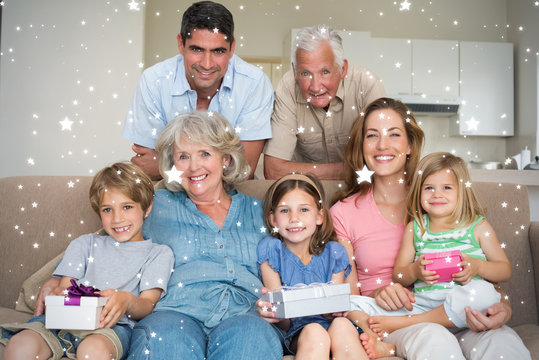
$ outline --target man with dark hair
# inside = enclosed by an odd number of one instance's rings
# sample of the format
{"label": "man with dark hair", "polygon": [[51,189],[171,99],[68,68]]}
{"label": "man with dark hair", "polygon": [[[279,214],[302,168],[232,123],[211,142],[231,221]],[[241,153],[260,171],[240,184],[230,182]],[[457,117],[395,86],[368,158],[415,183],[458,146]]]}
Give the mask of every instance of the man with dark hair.
{"label": "man with dark hair", "polygon": [[130,160],[140,167],[154,180],[160,179],[154,143],[160,132],[170,120],[179,114],[199,110],[206,110],[221,113],[231,124],[230,130],[236,132],[240,138],[253,176],[265,139],[272,137],[270,120],[273,104],[273,90],[269,80],[260,69],[245,62],[234,54],[235,45],[233,16],[223,5],[210,1],[201,1],[191,5],[183,15],[180,33],[177,36],[179,55],[156,64],[143,72],[134,96],[123,130],[123,136],[134,143],[132,148],[136,155]]}

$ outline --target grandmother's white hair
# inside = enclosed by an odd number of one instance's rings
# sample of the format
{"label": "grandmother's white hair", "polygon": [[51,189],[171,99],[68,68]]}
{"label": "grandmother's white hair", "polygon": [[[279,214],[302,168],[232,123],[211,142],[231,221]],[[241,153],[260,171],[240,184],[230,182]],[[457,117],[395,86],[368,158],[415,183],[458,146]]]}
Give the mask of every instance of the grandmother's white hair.
{"label": "grandmother's white hair", "polygon": [[335,62],[341,71],[344,64],[344,51],[342,43],[342,39],[336,31],[325,25],[317,25],[309,27],[305,27],[298,32],[294,41],[295,46],[293,48],[292,60],[295,68],[297,69],[297,61],[296,54],[298,49],[302,49],[308,52],[313,52],[320,46],[320,42],[327,41],[331,47],[335,58]]}
{"label": "grandmother's white hair", "polygon": [[[182,114],[170,121],[160,134],[156,142],[155,149],[158,155],[159,171],[163,178],[167,179],[165,171],[169,171],[174,164],[174,143],[180,149],[180,138],[183,137],[193,143],[198,144],[206,144],[218,150],[224,156],[230,157],[230,163],[223,170],[223,183],[226,190],[231,190],[238,184],[246,180],[250,172],[250,167],[247,163],[242,145],[239,138],[228,121],[221,115],[215,112],[201,111]],[[172,182],[165,181],[165,185],[168,190],[173,192],[182,191],[182,185],[174,181]]]}

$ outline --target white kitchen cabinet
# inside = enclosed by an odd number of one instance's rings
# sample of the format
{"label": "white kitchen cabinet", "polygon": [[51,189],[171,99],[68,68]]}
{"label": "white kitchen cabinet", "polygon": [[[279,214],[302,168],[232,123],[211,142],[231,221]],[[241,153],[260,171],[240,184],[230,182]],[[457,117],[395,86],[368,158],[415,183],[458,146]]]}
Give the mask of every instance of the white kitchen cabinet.
{"label": "white kitchen cabinet", "polygon": [[429,97],[444,98],[448,97],[455,98],[459,96],[459,50],[457,41],[445,40],[412,40],[412,94],[419,95],[426,95]]}
{"label": "white kitchen cabinet", "polygon": [[412,51],[411,41],[406,39],[382,38],[371,38],[370,51],[370,61],[363,65],[373,72],[379,77],[383,84],[387,94],[394,97],[402,95],[411,95]]}
{"label": "white kitchen cabinet", "polygon": [[405,95],[424,95],[431,99],[450,98],[457,98],[459,94],[459,57],[458,42],[445,40],[415,40],[388,38],[371,38],[371,70],[381,78],[389,96],[398,97]]}
{"label": "white kitchen cabinet", "polygon": [[450,130],[451,135],[502,136],[512,136],[514,132],[514,105],[513,80],[514,76],[513,61],[513,43],[483,42],[460,42],[460,95],[462,102],[459,117],[451,121]]}

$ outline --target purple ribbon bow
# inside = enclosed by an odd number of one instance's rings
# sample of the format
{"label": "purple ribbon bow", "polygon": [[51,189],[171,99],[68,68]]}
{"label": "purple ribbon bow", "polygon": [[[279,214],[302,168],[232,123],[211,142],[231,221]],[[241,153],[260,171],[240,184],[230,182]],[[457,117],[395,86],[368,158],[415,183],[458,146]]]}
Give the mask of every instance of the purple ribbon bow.
{"label": "purple ribbon bow", "polygon": [[72,285],[66,289],[68,294],[64,298],[64,305],[73,306],[80,306],[80,302],[81,296],[98,297],[102,296],[96,292],[101,291],[95,288],[86,286],[81,284],[77,284],[75,280],[71,279],[70,281]]}

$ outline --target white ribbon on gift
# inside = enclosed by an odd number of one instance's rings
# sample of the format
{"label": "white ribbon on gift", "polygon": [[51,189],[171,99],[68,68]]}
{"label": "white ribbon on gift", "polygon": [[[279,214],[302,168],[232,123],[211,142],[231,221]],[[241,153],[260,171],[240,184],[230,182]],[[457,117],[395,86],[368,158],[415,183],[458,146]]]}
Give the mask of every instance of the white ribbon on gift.
{"label": "white ribbon on gift", "polygon": [[281,290],[285,291],[290,290],[294,290],[310,288],[314,290],[315,294],[314,298],[325,297],[329,297],[327,292],[328,288],[328,285],[333,285],[335,281],[331,281],[327,283],[321,283],[315,282],[308,285],[301,283],[296,284],[292,286],[281,286],[268,293],[269,297],[269,302],[273,304],[274,303],[273,294],[275,292]]}

